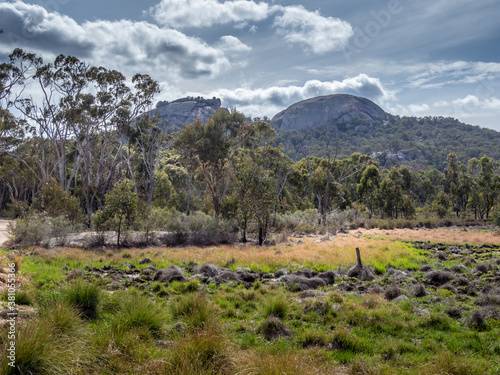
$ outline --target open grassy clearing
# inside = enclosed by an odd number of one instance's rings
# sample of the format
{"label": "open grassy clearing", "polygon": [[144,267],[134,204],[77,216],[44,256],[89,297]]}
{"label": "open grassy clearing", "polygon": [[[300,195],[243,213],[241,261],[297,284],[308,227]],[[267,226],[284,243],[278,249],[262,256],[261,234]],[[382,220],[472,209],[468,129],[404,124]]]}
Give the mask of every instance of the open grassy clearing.
{"label": "open grassy clearing", "polygon": [[[415,374],[494,374],[500,373],[500,256],[498,248],[415,247],[398,239],[380,238],[376,233],[361,237],[356,231],[351,235],[335,236],[332,241],[315,242],[318,238],[303,238],[269,247],[235,245],[210,248],[155,248],[96,251],[77,249],[26,249],[14,259],[20,265],[18,302],[32,306],[37,312],[19,320],[18,362],[25,373],[72,374]],[[375,279],[366,281],[347,276],[347,268],[355,263],[355,247],[361,248],[363,262],[373,267]],[[298,276],[310,281],[332,275],[333,280],[313,289],[294,282]],[[9,251],[2,250],[2,264],[13,258]],[[2,373],[13,373],[3,362]],[[283,269],[301,276],[282,275]],[[5,345],[6,334],[1,334],[1,344]],[[197,268],[195,264],[214,266]]]}
{"label": "open grassy clearing", "polygon": [[473,245],[489,244],[500,245],[500,233],[492,230],[470,228],[465,231],[461,228],[456,227],[454,228],[442,228],[428,229],[424,228],[414,229],[394,229],[390,230],[374,229],[368,229],[360,228],[351,232],[351,234],[355,234],[363,236],[373,236],[385,238],[393,240],[410,241],[428,241],[452,244],[475,244]]}

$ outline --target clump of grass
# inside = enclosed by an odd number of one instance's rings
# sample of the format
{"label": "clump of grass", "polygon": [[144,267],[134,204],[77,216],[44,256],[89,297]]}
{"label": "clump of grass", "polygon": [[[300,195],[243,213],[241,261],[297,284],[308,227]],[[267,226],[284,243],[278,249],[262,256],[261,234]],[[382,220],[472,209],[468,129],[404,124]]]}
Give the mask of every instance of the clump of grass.
{"label": "clump of grass", "polygon": [[[15,295],[15,303],[18,305],[23,305],[30,306],[33,304],[33,300],[30,294],[25,291],[21,290],[16,290]],[[7,289],[0,295],[0,299],[4,301],[8,301],[9,294]]]}
{"label": "clump of grass", "polygon": [[280,319],[274,316],[271,316],[262,323],[258,329],[258,332],[262,334],[267,340],[274,340],[280,338],[284,338],[289,337],[293,334],[286,325],[282,323]]}
{"label": "clump of grass", "polygon": [[126,331],[135,328],[143,328],[154,335],[158,335],[163,330],[165,319],[165,313],[160,304],[152,302],[148,297],[141,295],[135,288],[133,291],[118,293],[116,297],[118,301],[118,310],[112,320],[112,327],[114,331]]}
{"label": "clump of grass", "polygon": [[[9,366],[9,359],[4,355],[0,363],[0,372],[5,375],[14,374],[72,374],[82,370],[84,365],[89,371],[92,367],[89,361],[89,353],[83,339],[72,335],[61,335],[60,331],[56,329],[50,320],[48,321],[43,317],[38,320],[34,320],[18,326],[15,349],[15,363],[16,367]],[[5,341],[0,347],[0,349],[3,353],[7,352],[9,342]]]}
{"label": "clump of grass", "polygon": [[78,279],[77,281],[69,285],[61,291],[62,298],[81,312],[82,316],[88,319],[95,319],[98,314],[98,309],[101,298],[101,289],[94,283],[89,283]]}
{"label": "clump of grass", "polygon": [[181,297],[171,305],[172,318],[182,321],[188,329],[192,331],[207,327],[217,322],[218,312],[215,306],[201,293],[192,293]]}
{"label": "clump of grass", "polygon": [[334,350],[340,350],[345,351],[358,352],[362,350],[362,345],[358,337],[353,334],[348,330],[344,328],[336,328],[333,333],[332,341],[328,344],[327,348]]}
{"label": "clump of grass", "polygon": [[54,299],[50,303],[46,303],[40,310],[40,314],[43,320],[53,327],[54,330],[57,335],[70,334],[74,335],[79,332],[82,328],[81,314],[76,308],[65,301]]}
{"label": "clump of grass", "polygon": [[384,295],[387,300],[392,300],[398,297],[403,293],[401,289],[397,286],[393,285],[386,289]]}
{"label": "clump of grass", "polygon": [[285,319],[289,312],[289,303],[282,294],[268,298],[265,302],[263,306],[263,314],[266,319],[273,316],[281,319]]}
{"label": "clump of grass", "polygon": [[423,369],[423,374],[436,374],[459,375],[477,375],[485,373],[487,367],[477,362],[472,358],[465,358],[447,351],[437,355],[432,362]]}
{"label": "clump of grass", "polygon": [[192,375],[202,375],[206,374],[217,375],[222,375],[234,373],[234,366],[233,361],[229,353],[227,342],[219,326],[212,325],[196,331],[181,339],[175,344],[170,353],[164,373],[175,375],[187,374]]}
{"label": "clump of grass", "polygon": [[237,359],[238,368],[240,369],[239,374],[244,375],[284,375],[301,375],[305,374],[312,375],[327,375],[338,373],[343,373],[325,363],[318,352],[309,350],[305,350],[301,352],[293,351],[280,351],[271,353],[263,351],[252,350],[240,354]]}

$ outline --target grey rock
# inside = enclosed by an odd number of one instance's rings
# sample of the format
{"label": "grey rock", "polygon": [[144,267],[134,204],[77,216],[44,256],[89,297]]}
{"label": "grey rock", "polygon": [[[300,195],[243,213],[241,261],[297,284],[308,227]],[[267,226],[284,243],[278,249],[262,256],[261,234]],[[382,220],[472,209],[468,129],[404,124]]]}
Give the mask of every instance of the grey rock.
{"label": "grey rock", "polygon": [[298,130],[313,127],[319,125],[330,125],[336,123],[345,123],[355,119],[365,119],[371,121],[384,121],[386,114],[383,109],[368,99],[346,94],[334,94],[336,95],[321,96],[305,100],[294,104],[274,116],[270,123],[276,124],[281,130]]}
{"label": "grey rock", "polygon": [[429,282],[433,284],[440,285],[441,285],[445,284],[454,279],[454,275],[451,272],[439,270],[435,270],[437,271],[431,271],[424,274],[424,278]]}
{"label": "grey rock", "polygon": [[236,270],[237,273],[249,272],[252,270],[248,267],[238,267]]}
{"label": "grey rock", "polygon": [[414,312],[415,315],[418,316],[430,316],[430,311],[426,309],[415,309]]}
{"label": "grey rock", "polygon": [[303,276],[295,275],[290,275],[288,276],[284,276],[283,279],[286,283],[289,288],[298,288],[298,290],[303,291],[317,288],[323,286],[327,285],[324,279],[316,277],[308,278]]}
{"label": "grey rock", "polygon": [[401,295],[399,296],[393,300],[394,302],[398,303],[408,300],[408,296],[407,298],[405,295]]}
{"label": "grey rock", "polygon": [[217,266],[212,264],[204,264],[206,265],[196,266],[192,271],[196,274],[200,274],[207,277],[214,277],[218,275],[219,274],[219,270]]}
{"label": "grey rock", "polygon": [[146,257],[147,258],[144,258],[137,263],[139,264],[147,264],[152,263],[152,260],[150,258]]}
{"label": "grey rock", "polygon": [[373,273],[368,267],[364,266],[360,267],[356,265],[348,269],[347,276],[350,277],[356,278],[363,281],[369,281],[374,279],[374,277]]}
{"label": "grey rock", "polygon": [[166,269],[159,270],[154,274],[153,279],[155,281],[165,282],[178,281],[185,281],[189,280],[183,275],[183,273],[182,269],[176,266],[172,265],[173,266],[170,266]]}
{"label": "grey rock", "polygon": [[241,281],[241,277],[237,273],[230,271],[225,271],[215,277],[215,280],[220,283],[231,282],[235,282],[240,283]]}
{"label": "grey rock", "polygon": [[326,285],[331,285],[335,283],[335,279],[340,277],[332,270],[328,271],[320,272],[316,277],[323,279],[328,284]]}
{"label": "grey rock", "polygon": [[191,123],[198,119],[200,119],[204,124],[221,106],[221,100],[217,98],[207,99],[199,97],[196,98],[190,97],[175,100],[171,102],[161,101],[157,103],[156,109],[146,112],[150,117],[156,115],[160,121],[160,128],[165,131],[171,133],[182,129],[186,123]]}

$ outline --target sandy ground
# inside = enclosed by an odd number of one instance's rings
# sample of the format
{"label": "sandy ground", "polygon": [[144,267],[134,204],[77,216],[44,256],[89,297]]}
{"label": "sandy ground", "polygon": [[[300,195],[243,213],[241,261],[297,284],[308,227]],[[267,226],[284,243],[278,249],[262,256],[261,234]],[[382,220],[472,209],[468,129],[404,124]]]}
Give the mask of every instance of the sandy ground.
{"label": "sandy ground", "polygon": [[9,239],[9,234],[7,228],[9,222],[12,222],[9,220],[1,220],[0,218],[0,246]]}

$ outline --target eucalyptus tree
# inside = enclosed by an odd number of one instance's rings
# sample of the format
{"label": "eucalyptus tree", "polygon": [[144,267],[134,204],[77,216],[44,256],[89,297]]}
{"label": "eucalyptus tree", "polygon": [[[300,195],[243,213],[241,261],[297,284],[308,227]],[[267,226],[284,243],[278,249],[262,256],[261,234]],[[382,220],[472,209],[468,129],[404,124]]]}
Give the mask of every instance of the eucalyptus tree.
{"label": "eucalyptus tree", "polygon": [[219,216],[222,202],[228,190],[230,181],[230,172],[235,152],[242,147],[251,135],[251,126],[245,122],[245,116],[235,110],[228,111],[224,109],[220,109],[210,117],[205,125],[200,121],[196,121],[190,126],[179,132],[175,144],[181,154],[192,155],[192,161],[201,174],[210,192],[214,209],[215,215]]}

